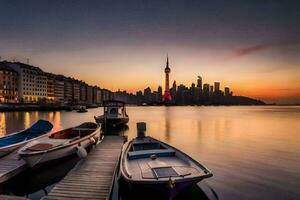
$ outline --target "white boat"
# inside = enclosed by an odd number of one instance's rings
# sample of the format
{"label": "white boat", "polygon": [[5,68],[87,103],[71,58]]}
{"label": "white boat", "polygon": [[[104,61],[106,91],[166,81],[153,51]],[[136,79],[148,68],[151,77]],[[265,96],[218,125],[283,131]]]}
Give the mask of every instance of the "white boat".
{"label": "white boat", "polygon": [[183,190],[204,179],[213,176],[212,172],[207,168],[181,151],[165,143],[144,135],[144,131],[146,130],[146,123],[138,123],[138,137],[130,141],[124,152],[122,153],[120,169],[122,176],[132,187],[141,187],[161,193],[166,197],[171,198]]}
{"label": "white boat", "polygon": [[37,139],[44,136],[43,135],[49,132],[53,127],[53,126],[50,122],[43,120],[38,120],[37,122],[33,124],[30,128],[14,133],[5,136],[0,138],[0,157],[2,157],[16,150],[27,143],[36,139]]}
{"label": "white boat", "polygon": [[95,123],[90,122],[86,122],[76,127],[66,129],[38,139],[33,141],[29,143],[18,151],[19,156],[31,167],[39,166],[46,163],[66,157],[71,156],[76,154],[81,157],[86,157],[86,151],[85,149],[91,145],[96,143],[99,139],[100,135],[100,130],[99,126]]}
{"label": "white boat", "polygon": [[129,118],[126,112],[125,102],[121,101],[113,100],[109,100],[111,101],[105,101],[103,102],[104,110],[104,114],[96,117],[97,116],[94,117],[96,122],[99,124],[103,124],[104,126],[108,126],[113,127],[122,126],[127,124],[129,120]]}

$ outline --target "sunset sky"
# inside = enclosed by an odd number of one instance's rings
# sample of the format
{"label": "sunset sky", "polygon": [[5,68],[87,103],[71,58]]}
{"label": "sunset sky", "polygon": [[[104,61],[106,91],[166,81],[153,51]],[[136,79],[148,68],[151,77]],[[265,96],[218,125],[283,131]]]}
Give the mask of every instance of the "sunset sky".
{"label": "sunset sky", "polygon": [[233,0],[182,1],[172,0],[161,1],[157,0],[116,1],[112,0],[82,1],[56,0],[58,1],[33,0],[0,0],[0,55],[3,59],[12,61],[14,59],[25,62],[28,57],[32,65],[40,66],[45,71],[62,74],[84,80],[88,83],[113,90],[121,89],[133,92],[144,89],[147,85],[156,90],[158,85],[164,86],[164,77],[163,70],[165,66],[166,54],[169,54],[171,71],[170,79],[189,86],[196,81],[198,75],[202,76],[205,83],[221,82],[221,87],[228,86],[233,90],[235,95],[243,95],[264,100],[269,103],[300,103],[300,1],[251,0],[247,1]]}

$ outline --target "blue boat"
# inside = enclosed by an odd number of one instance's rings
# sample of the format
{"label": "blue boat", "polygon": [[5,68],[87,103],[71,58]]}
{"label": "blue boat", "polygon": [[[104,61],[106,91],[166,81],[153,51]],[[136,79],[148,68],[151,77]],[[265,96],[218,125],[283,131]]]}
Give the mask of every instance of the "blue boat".
{"label": "blue boat", "polygon": [[0,157],[2,157],[14,151],[20,147],[33,140],[38,138],[47,133],[53,128],[53,126],[49,121],[43,120],[38,120],[37,122],[33,124],[30,128],[23,130],[19,132],[13,133],[0,138]]}

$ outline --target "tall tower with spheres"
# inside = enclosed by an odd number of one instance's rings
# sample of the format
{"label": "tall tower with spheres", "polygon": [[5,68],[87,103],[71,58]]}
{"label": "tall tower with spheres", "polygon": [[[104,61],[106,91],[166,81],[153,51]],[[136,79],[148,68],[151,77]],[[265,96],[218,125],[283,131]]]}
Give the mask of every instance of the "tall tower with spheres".
{"label": "tall tower with spheres", "polygon": [[171,102],[171,98],[169,86],[169,75],[171,71],[171,69],[169,67],[169,61],[168,56],[167,54],[167,59],[166,66],[164,72],[165,70],[165,87],[164,96],[163,94],[162,99],[163,103],[169,103]]}

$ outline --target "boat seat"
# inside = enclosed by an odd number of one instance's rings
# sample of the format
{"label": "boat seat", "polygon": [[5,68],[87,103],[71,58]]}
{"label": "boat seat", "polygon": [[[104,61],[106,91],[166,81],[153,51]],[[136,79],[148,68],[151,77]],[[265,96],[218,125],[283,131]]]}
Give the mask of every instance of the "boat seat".
{"label": "boat seat", "polygon": [[171,149],[152,149],[150,150],[144,150],[138,151],[128,152],[128,159],[131,160],[137,159],[148,158],[152,155],[156,155],[158,157],[170,157],[175,155],[175,151]]}
{"label": "boat seat", "polygon": [[54,146],[53,144],[45,143],[40,143],[36,144],[27,148],[27,150],[34,151],[41,151],[50,149]]}

